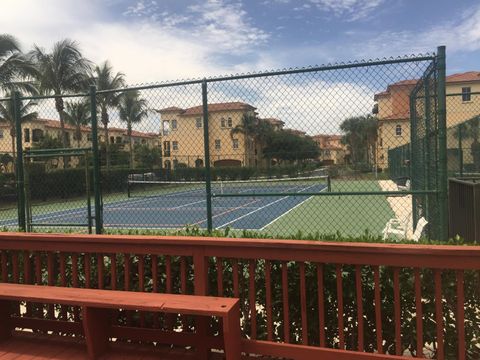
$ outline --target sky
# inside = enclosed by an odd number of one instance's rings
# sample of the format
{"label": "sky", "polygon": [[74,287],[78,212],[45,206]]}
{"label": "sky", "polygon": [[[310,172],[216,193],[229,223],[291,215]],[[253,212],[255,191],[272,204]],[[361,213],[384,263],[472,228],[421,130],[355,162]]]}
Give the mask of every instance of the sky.
{"label": "sky", "polygon": [[133,84],[276,69],[422,53],[431,53],[440,45],[447,45],[447,73],[480,69],[480,2],[475,0],[208,0],[41,0],[1,0],[0,31],[18,37],[26,52],[35,44],[49,50],[54,42],[64,38],[77,40],[84,54],[97,64],[108,58],[116,70],[124,72],[129,83]]}

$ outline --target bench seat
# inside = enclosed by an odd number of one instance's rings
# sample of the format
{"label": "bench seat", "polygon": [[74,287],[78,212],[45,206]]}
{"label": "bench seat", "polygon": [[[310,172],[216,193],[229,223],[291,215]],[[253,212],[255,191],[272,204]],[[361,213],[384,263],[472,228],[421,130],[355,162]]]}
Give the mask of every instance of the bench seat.
{"label": "bench seat", "polygon": [[82,319],[88,352],[91,358],[96,358],[102,355],[108,348],[111,310],[115,309],[144,311],[204,316],[215,316],[223,319],[223,324],[226,359],[240,359],[240,344],[241,338],[239,312],[239,300],[232,298],[211,297],[203,296],[152,293],[89,289],[59,287],[0,283],[0,340],[8,338],[13,330],[9,320],[11,316],[9,302],[14,301],[21,301],[82,307]]}

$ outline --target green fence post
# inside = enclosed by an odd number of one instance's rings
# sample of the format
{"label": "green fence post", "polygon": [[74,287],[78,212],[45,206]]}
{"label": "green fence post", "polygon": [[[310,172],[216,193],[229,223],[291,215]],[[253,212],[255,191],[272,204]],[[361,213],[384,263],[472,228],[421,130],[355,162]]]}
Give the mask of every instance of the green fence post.
{"label": "green fence post", "polygon": [[96,88],[93,84],[90,88],[90,106],[92,129],[92,142],[93,164],[93,179],[94,197],[95,219],[95,234],[101,234],[103,230],[103,212],[101,200],[101,186],[100,163],[98,144],[98,122],[97,117],[96,94]]}
{"label": "green fence post", "polygon": [[[409,174],[411,190],[417,190],[418,184],[418,178],[419,174],[416,168],[417,166],[417,160],[416,156],[419,150],[416,137],[417,133],[416,108],[416,99],[417,93],[412,93],[410,96],[410,125],[411,129],[410,134],[410,154],[408,174]],[[416,226],[418,219],[418,200],[416,195],[412,195],[412,213],[413,227],[417,227]]]}
{"label": "green fence post", "polygon": [[17,195],[18,203],[17,201],[18,211],[18,226],[21,231],[26,231],[25,202],[24,174],[23,155],[22,133],[21,120],[21,97],[19,92],[14,92],[12,100],[13,104],[15,122],[16,140],[16,149],[17,153],[16,164],[16,175]]}
{"label": "green fence post", "polygon": [[462,145],[463,147],[462,140],[462,124],[459,124],[458,129],[458,147],[459,165],[459,172],[461,178],[463,175],[463,150]]}
{"label": "green fence post", "polygon": [[447,193],[448,189],[447,168],[447,163],[446,124],[446,50],[445,46],[439,46],[436,59],[437,81],[437,100],[438,138],[438,183],[439,187],[438,189],[439,223],[438,240],[448,240],[448,197]]}
{"label": "green fence post", "polygon": [[209,146],[209,132],[208,109],[207,85],[207,81],[204,79],[202,83],[202,99],[203,103],[204,135],[204,152],[205,160],[206,182],[206,194],[207,216],[207,228],[210,233],[213,227],[212,220],[212,203],[211,180],[210,155]]}

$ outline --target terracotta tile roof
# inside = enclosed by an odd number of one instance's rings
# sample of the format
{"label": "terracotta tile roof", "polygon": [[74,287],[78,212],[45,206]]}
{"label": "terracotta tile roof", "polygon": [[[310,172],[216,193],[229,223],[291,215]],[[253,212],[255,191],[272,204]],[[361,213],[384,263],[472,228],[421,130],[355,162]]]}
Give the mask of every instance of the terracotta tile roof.
{"label": "terracotta tile roof", "polygon": [[[56,120],[47,119],[43,119],[40,118],[32,121],[32,122],[42,124],[47,128],[57,129],[59,130],[61,129],[60,125],[60,121]],[[138,137],[152,138],[158,136],[158,134],[150,132],[141,132],[133,130],[132,133],[133,136]],[[126,129],[122,128],[110,127],[109,130],[113,132],[120,132],[124,135],[126,135]],[[65,129],[71,131],[75,130],[75,126],[69,124],[65,124]],[[82,126],[81,129],[82,132],[91,132],[91,127]]]}
{"label": "terracotta tile roof", "polygon": [[407,112],[403,112],[390,115],[385,117],[379,118],[377,119],[382,121],[389,120],[400,120],[409,119],[410,117],[410,113],[408,110]]}
{"label": "terracotta tile roof", "polygon": [[175,106],[171,106],[163,109],[155,110],[160,113],[175,112],[182,112],[185,110],[183,109]]}
{"label": "terracotta tile roof", "polygon": [[[134,130],[132,130],[132,136],[137,137],[149,138],[153,138],[158,136],[158,134],[152,133],[148,132],[150,133],[141,132]],[[119,132],[123,134],[121,135],[127,136],[127,130],[123,128],[112,127],[108,129],[113,132]]]}
{"label": "terracotta tile roof", "polygon": [[451,83],[452,82],[463,82],[480,81],[480,72],[476,71],[471,71],[467,72],[455,74],[450,75],[446,77],[446,81]]}
{"label": "terracotta tile roof", "polygon": [[[256,108],[249,104],[242,102],[227,102],[223,103],[212,103],[208,104],[209,113],[214,112],[229,111],[233,111],[237,110],[240,111],[244,111],[255,110]],[[160,113],[179,112],[180,116],[203,115],[203,105],[197,106],[184,109],[174,106],[162,109],[156,111]]]}
{"label": "terracotta tile roof", "polygon": [[[240,102],[228,102],[224,103],[214,103],[208,104],[208,111],[211,112],[232,111],[236,110],[243,111],[255,110],[256,108],[246,103]],[[188,116],[191,115],[199,115],[203,114],[203,106],[197,106],[186,109],[182,115]]]}
{"label": "terracotta tile roof", "polygon": [[[35,121],[43,123],[45,127],[57,129],[61,129],[60,123],[61,122],[56,120],[42,119],[38,119]],[[68,130],[75,130],[76,128],[75,126],[65,123],[65,129]],[[89,127],[81,126],[81,131],[86,132],[90,132],[91,128]]]}
{"label": "terracotta tile roof", "polygon": [[[465,82],[480,81],[480,71],[470,71],[462,73],[453,74],[446,77],[446,83]],[[392,87],[409,86],[414,86],[418,81],[418,79],[411,79],[407,80],[404,80],[388,85],[387,90],[374,95],[375,101],[379,97],[388,96]]]}

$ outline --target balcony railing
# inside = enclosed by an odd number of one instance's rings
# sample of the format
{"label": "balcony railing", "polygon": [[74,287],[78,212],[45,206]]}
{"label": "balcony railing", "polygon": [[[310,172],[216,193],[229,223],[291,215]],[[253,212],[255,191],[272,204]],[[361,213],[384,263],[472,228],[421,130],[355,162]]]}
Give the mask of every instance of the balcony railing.
{"label": "balcony railing", "polygon": [[[32,234],[1,233],[0,238],[1,281],[7,282],[93,288],[238,297],[242,305],[242,352],[297,359],[397,359],[409,356],[464,359],[477,359],[479,355],[480,303],[480,246],[439,246],[409,245],[217,238]],[[183,345],[192,344],[195,327],[193,319],[182,317],[159,317],[152,314],[127,312],[119,314],[117,323],[113,328],[114,337],[145,341],[161,338],[172,344]],[[65,333],[81,333],[78,309],[27,304],[24,313],[14,319],[16,326],[43,329],[46,323]],[[208,334],[201,341],[210,348],[221,349],[221,341]],[[218,334],[220,327],[218,322],[211,322],[210,334]]]}

